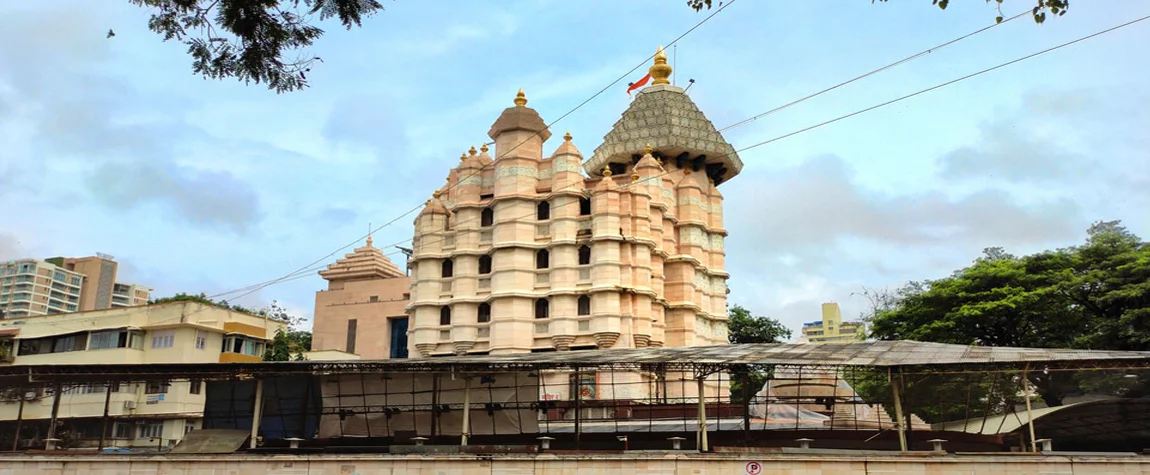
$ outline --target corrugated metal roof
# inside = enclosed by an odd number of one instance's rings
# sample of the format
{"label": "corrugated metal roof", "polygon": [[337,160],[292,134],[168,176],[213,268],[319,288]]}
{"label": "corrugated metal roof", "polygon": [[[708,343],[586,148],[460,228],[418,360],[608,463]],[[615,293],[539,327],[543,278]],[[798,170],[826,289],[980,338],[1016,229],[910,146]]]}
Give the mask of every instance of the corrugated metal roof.
{"label": "corrugated metal roof", "polygon": [[908,341],[873,341],[869,342],[810,344],[746,344],[692,347],[668,347],[440,357],[412,359],[236,363],[163,363],[143,365],[98,365],[80,364],[28,365],[0,365],[0,378],[56,377],[73,378],[80,376],[117,378],[140,377],[195,377],[210,378],[241,374],[275,375],[279,374],[435,371],[497,371],[511,368],[530,369],[590,369],[641,365],[660,366],[669,370],[703,369],[709,371],[737,365],[761,365],[845,367],[947,366],[955,370],[978,371],[989,365],[1020,369],[1027,363],[1059,369],[1138,366],[1150,368],[1150,352],[980,347]]}
{"label": "corrugated metal roof", "polygon": [[1139,360],[1150,361],[1150,352],[994,347],[985,347],[909,341],[870,341],[864,342],[809,344],[747,344],[683,347],[669,347],[538,353],[489,356],[435,357],[433,361],[443,363],[494,363],[585,364],[589,365],[643,363],[742,364],[784,365],[861,366],[885,367],[919,365],[949,365],[1070,361]]}

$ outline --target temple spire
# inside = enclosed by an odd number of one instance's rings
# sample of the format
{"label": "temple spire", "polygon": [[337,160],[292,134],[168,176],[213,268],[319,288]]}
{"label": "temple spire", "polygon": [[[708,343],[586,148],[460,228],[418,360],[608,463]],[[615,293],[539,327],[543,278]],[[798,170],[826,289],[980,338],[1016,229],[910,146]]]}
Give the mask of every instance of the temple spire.
{"label": "temple spire", "polygon": [[514,104],[519,107],[525,107],[528,101],[522,88],[520,88],[517,93],[516,97],[514,100]]}
{"label": "temple spire", "polygon": [[672,67],[667,64],[667,56],[662,46],[659,46],[654,57],[654,63],[649,69],[649,74],[653,80],[652,85],[670,84],[669,78],[672,72]]}
{"label": "temple spire", "polygon": [[372,247],[373,243],[372,234],[372,226],[370,222],[368,228],[369,229],[366,241],[366,246],[368,247]]}

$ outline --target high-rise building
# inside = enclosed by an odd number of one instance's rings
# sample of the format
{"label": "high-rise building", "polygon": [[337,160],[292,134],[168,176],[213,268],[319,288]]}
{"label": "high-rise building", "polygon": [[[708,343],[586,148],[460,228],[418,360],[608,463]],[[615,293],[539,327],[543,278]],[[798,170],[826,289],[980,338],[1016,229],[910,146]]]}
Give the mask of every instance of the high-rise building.
{"label": "high-rise building", "polygon": [[43,260],[23,259],[0,263],[0,311],[7,317],[18,317],[103,309],[147,304],[151,289],[143,286],[116,282],[118,265],[111,256],[100,254],[91,257],[75,258],[56,257]]}
{"label": "high-rise building", "polygon": [[317,352],[335,350],[355,354],[364,359],[406,358],[408,354],[407,336],[408,322],[405,307],[409,301],[409,278],[378,249],[373,246],[372,240],[369,236],[365,244],[318,273],[328,282],[328,288],[317,292],[313,320],[312,351]]}
{"label": "high-rise building", "polygon": [[[283,322],[200,303],[184,301],[155,305],[15,318],[0,320],[0,364],[37,365],[72,364],[131,364],[249,362],[261,361],[267,343],[278,329],[287,327]],[[104,429],[105,446],[138,447],[167,446],[181,439],[190,430],[201,428],[205,401],[204,382],[183,380],[112,384],[96,383],[61,387],[58,417],[77,446],[95,446]],[[13,434],[19,426],[21,440],[46,438],[56,388],[30,383],[25,387],[0,387],[0,433]]]}
{"label": "high-rise building", "polygon": [[865,323],[856,321],[842,321],[841,311],[838,304],[833,302],[822,304],[822,320],[804,323],[802,329],[802,338],[810,343],[851,342],[865,340]]}
{"label": "high-rise building", "polygon": [[503,111],[487,133],[495,143],[494,159],[485,147],[465,153],[415,221],[414,253],[410,260],[412,287],[410,346],[412,357],[578,350],[589,348],[713,345],[727,343],[726,281],[722,197],[716,186],[738,174],[743,165],[732,148],[684,91],[669,82],[671,70],[660,48],[649,71],[654,84],[641,90],[589,159],[585,161],[569,133],[549,157],[544,156],[544,144],[552,135],[521,89],[512,106]]}

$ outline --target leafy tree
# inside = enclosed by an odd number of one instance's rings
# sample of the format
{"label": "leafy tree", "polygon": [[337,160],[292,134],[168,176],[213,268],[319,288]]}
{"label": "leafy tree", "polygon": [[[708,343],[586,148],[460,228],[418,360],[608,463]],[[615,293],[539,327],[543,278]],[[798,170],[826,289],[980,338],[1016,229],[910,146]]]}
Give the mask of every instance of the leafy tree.
{"label": "leafy tree", "polygon": [[[748,343],[782,343],[791,337],[791,331],[778,321],[769,317],[759,316],[752,316],[751,312],[742,306],[734,305],[728,311],[728,339],[731,344]],[[731,370],[731,395],[732,401],[749,402],[756,392],[762,387],[769,375],[769,371],[761,368],[743,368]]]}
{"label": "leafy tree", "polygon": [[733,305],[728,312],[729,323],[728,321],[729,342],[733,344],[746,343],[780,343],[791,337],[791,331],[778,321],[769,317],[757,316],[752,316],[750,311],[738,305]]}
{"label": "leafy tree", "polygon": [[267,361],[304,361],[303,352],[311,351],[312,333],[299,328],[305,319],[301,317],[289,315],[285,308],[279,305],[277,301],[273,301],[265,311],[268,317],[288,324],[286,330],[282,328],[278,330],[266,349],[263,359]]}
{"label": "leafy tree", "polygon": [[[304,54],[300,51],[309,46],[324,33],[314,22],[336,17],[346,29],[361,25],[362,19],[384,8],[377,0],[128,0],[133,4],[153,10],[148,27],[166,40],[176,40],[185,44],[192,59],[192,71],[206,78],[219,79],[232,77],[245,82],[265,83],[268,88],[283,93],[307,87],[306,73],[320,57]],[[114,37],[114,32],[109,31],[108,38]]]}
{"label": "leafy tree", "polygon": [[[1055,16],[1061,16],[1065,14],[1069,6],[1069,0],[1036,0],[1037,5],[1032,10],[1034,21],[1041,24],[1045,21],[1047,11]],[[713,0],[687,0],[687,4],[697,12],[705,8],[710,9],[713,4]],[[931,0],[933,5],[945,10],[949,4],[949,0]],[[993,0],[993,1],[999,5],[999,15],[995,20],[999,22],[1003,21],[1003,16],[1001,10],[1001,5],[1004,0]],[[889,0],[877,0],[884,2]],[[992,0],[986,0],[990,4]],[[871,0],[873,4],[875,0]],[[724,2],[720,1],[720,5]]]}
{"label": "leafy tree", "polygon": [[[1088,231],[1088,238],[1083,245],[1020,257],[1013,256],[998,248],[990,248],[969,267],[954,272],[951,276],[926,282],[904,293],[893,306],[877,311],[870,323],[872,337],[883,339],[901,339],[988,346],[1138,350],[1150,350],[1150,246],[1128,231],[1117,221],[1095,223]],[[1118,382],[1087,375],[1075,375],[1064,372],[1031,371],[1028,377],[1048,406],[1060,405],[1067,394],[1089,389],[1110,391],[1115,394],[1144,394],[1145,382],[1136,378]]]}

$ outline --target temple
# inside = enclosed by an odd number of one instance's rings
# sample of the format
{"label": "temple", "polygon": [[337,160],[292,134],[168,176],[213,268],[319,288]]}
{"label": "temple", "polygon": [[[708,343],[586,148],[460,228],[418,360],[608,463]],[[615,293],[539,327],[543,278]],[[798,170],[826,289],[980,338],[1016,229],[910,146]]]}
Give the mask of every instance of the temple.
{"label": "temple", "polygon": [[[589,159],[584,158],[568,132],[550,156],[544,156],[545,144],[552,135],[543,118],[531,107],[522,89],[487,132],[496,147],[491,155],[486,145],[465,152],[415,220],[414,252],[411,258],[410,355],[417,358],[448,355],[499,354],[609,348],[712,345],[727,343],[726,282],[722,196],[716,186],[737,175],[743,166],[736,153],[682,89],[669,84],[671,71],[661,47],[650,70],[652,85],[641,90]],[[650,387],[658,377],[638,374],[636,394],[676,393],[669,389]]]}

